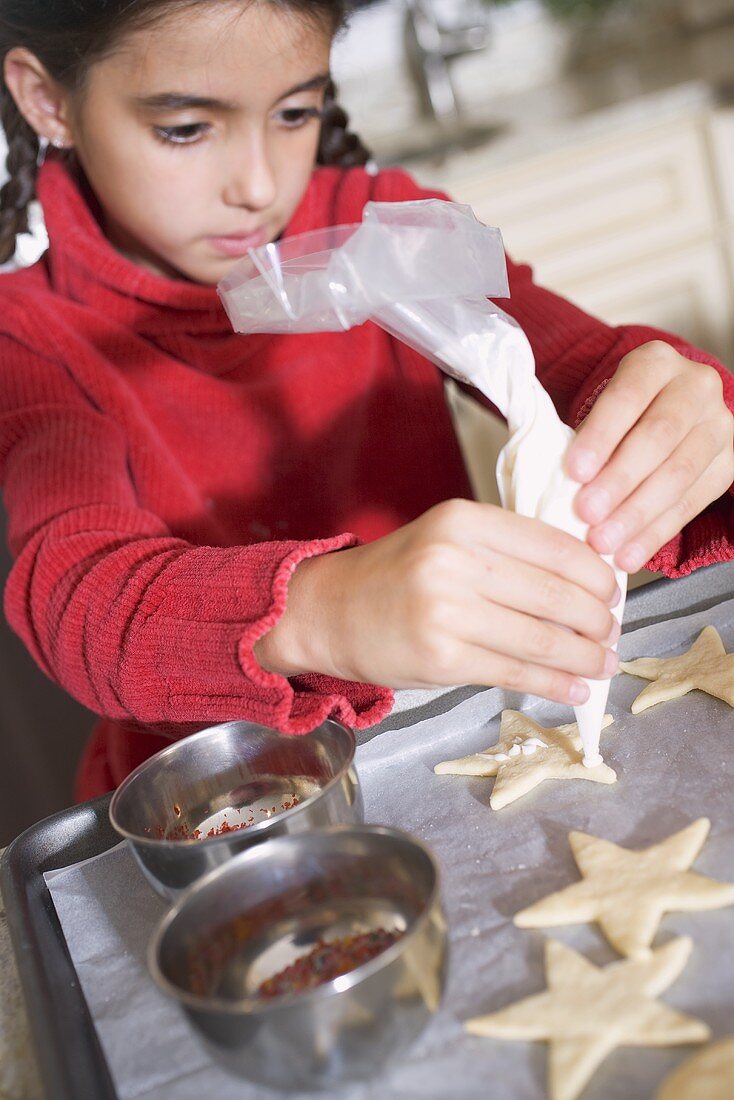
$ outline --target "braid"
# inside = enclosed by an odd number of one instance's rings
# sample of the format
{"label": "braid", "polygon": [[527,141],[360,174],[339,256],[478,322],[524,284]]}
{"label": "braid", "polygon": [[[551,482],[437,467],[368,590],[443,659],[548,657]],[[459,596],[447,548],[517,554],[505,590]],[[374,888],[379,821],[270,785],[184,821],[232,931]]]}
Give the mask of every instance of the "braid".
{"label": "braid", "polygon": [[348,130],[349,122],[347,114],[336,102],[336,89],[334,83],[330,81],[326,90],[323,113],[322,126],[317,161],[321,165],[344,167],[351,167],[365,164],[371,159],[371,155],[358,136]]}
{"label": "braid", "polygon": [[4,263],[11,259],[15,253],[17,235],[28,230],[28,207],[35,195],[39,143],[37,135],[20,113],[4,83],[0,78],[0,119],[6,136],[8,148],[6,163],[9,178],[0,190],[0,263]]}

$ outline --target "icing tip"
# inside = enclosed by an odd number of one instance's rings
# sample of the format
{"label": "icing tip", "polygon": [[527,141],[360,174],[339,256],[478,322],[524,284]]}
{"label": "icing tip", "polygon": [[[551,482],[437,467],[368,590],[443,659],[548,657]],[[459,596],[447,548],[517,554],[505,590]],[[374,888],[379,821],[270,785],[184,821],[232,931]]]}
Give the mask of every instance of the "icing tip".
{"label": "icing tip", "polygon": [[603,763],[603,756],[599,753],[589,755],[584,755],[582,762],[585,767],[590,768],[596,767]]}

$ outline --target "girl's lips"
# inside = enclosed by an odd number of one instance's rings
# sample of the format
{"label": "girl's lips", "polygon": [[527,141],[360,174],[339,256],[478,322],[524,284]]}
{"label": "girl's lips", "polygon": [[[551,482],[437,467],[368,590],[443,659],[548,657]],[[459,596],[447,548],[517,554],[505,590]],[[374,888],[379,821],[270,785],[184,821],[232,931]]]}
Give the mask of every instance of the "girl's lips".
{"label": "girl's lips", "polygon": [[261,229],[251,234],[242,236],[228,236],[210,237],[209,242],[220,253],[227,256],[245,256],[250,249],[259,247],[267,243],[267,233],[265,229]]}

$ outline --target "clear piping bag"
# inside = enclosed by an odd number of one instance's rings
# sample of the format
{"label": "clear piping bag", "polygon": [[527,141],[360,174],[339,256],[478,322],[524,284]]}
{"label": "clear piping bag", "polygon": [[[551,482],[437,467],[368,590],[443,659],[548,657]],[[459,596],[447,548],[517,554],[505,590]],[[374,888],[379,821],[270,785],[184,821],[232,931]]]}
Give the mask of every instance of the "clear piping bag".
{"label": "clear piping bag", "polygon": [[[588,527],[576,514],[572,505],[579,486],[564,473],[566,452],[575,433],[559,419],[549,396],[536,378],[533,353],[523,330],[488,298],[509,297],[504,249],[499,229],[482,226],[468,206],[432,199],[401,203],[367,203],[361,223],[325,228],[255,249],[220,282],[219,294],[235,331],[289,333],[345,330],[371,320],[420,352],[453,377],[474,386],[493,402],[506,419],[510,436],[497,461],[497,479],[503,507],[546,522],[585,540]],[[600,763],[599,738],[610,681],[588,681],[591,694],[586,703],[574,708],[588,767]],[[627,576],[615,567],[616,578],[623,595],[613,613],[621,623]]]}

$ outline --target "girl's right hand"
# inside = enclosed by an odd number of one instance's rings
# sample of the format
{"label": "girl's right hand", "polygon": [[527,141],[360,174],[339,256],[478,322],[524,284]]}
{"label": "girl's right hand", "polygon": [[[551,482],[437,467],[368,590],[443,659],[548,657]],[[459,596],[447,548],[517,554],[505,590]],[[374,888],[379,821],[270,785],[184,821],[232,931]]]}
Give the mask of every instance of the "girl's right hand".
{"label": "girl's right hand", "polygon": [[603,679],[614,674],[618,661],[611,649],[620,632],[611,610],[620,597],[612,569],[585,543],[545,524],[488,504],[462,500],[440,503],[413,522],[372,543],[302,561],[290,581],[287,610],[279,622],[254,647],[261,666],[288,676],[308,671],[397,688],[463,684],[500,686],[573,705],[585,701],[589,692],[581,677]]}

